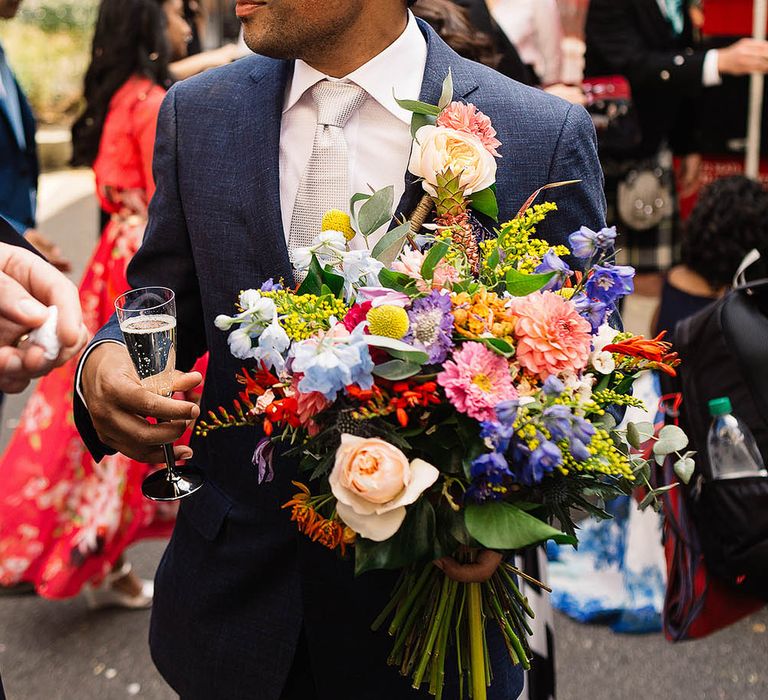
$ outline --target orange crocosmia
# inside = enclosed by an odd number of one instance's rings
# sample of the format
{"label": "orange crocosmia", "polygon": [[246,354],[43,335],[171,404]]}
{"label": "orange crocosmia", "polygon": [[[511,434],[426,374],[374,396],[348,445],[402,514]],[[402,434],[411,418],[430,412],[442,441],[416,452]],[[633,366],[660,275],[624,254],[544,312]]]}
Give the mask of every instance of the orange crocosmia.
{"label": "orange crocosmia", "polygon": [[437,392],[437,384],[433,382],[426,382],[422,384],[406,381],[393,384],[393,397],[390,401],[390,407],[394,409],[399,423],[403,427],[407,427],[408,423],[407,409],[420,407],[425,408],[431,405],[436,405],[442,403]]}
{"label": "orange crocosmia", "polygon": [[241,373],[237,375],[237,381],[245,386],[244,390],[241,394],[261,396],[280,382],[278,378],[269,371],[263,362],[260,369],[255,372],[250,372],[247,368],[242,368]]}
{"label": "orange crocosmia", "polygon": [[342,556],[346,553],[346,546],[352,544],[355,539],[355,533],[335,518],[327,519],[317,512],[312,504],[311,494],[307,486],[299,482],[293,481],[294,485],[300,489],[299,493],[294,494],[293,498],[283,505],[282,509],[291,508],[291,521],[296,522],[298,530],[312,540],[332,550],[340,548]]}
{"label": "orange crocosmia", "polygon": [[647,339],[642,336],[636,336],[623,341],[605,346],[604,350],[612,353],[646,360],[654,364],[653,368],[675,377],[676,373],[673,368],[681,364],[677,352],[671,352],[672,344],[663,340],[666,334],[665,330],[656,337],[652,339]]}
{"label": "orange crocosmia", "polygon": [[274,424],[285,423],[291,427],[295,428],[300,426],[301,422],[298,415],[298,404],[296,398],[292,397],[288,397],[274,401],[264,409],[264,414],[266,418],[264,427],[267,435],[271,434],[271,428],[267,429],[267,423]]}

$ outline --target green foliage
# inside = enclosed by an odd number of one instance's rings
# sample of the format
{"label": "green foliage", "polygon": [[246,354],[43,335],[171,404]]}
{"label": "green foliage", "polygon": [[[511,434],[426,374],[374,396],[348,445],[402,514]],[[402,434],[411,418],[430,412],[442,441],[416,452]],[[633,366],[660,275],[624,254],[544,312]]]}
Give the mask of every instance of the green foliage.
{"label": "green foliage", "polygon": [[558,530],[514,505],[501,501],[495,501],[480,505],[474,504],[467,506],[465,514],[465,520],[468,532],[482,545],[491,549],[510,550],[523,548],[539,544],[551,539],[560,544],[576,544],[576,539]]}

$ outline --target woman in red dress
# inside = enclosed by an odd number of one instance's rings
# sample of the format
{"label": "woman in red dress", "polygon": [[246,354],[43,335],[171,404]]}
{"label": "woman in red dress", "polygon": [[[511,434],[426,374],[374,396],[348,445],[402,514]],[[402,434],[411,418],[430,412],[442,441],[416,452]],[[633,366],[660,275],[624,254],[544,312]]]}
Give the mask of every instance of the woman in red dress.
{"label": "woman in red dress", "polygon": [[[9,586],[22,582],[32,583],[40,595],[49,598],[72,597],[85,588],[94,607],[110,603],[135,608],[151,606],[153,584],[136,578],[121,556],[126,548],[141,538],[170,535],[176,511],[142,498],[140,486],[150,467],[115,454],[95,464],[80,438],[72,417],[72,395],[77,361],[72,361],[42,380],[29,400],[18,427],[0,463],[0,585]],[[87,108],[73,129],[74,163],[93,165],[100,204],[111,216],[80,285],[80,298],[89,332],[95,333],[113,314],[115,298],[127,290],[126,267],[142,241],[148,204],[154,190],[151,167],[157,117],[169,81],[168,60],[184,57],[191,31],[183,17],[183,0],[102,0],[85,89]]]}

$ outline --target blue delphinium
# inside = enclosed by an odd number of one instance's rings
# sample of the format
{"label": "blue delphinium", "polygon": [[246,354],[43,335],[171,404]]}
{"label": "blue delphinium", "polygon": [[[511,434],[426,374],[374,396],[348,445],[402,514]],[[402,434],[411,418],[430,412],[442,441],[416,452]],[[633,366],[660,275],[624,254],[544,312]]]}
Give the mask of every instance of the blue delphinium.
{"label": "blue delphinium", "polygon": [[542,421],[544,426],[549,432],[552,438],[556,441],[566,440],[571,431],[573,416],[572,410],[568,406],[562,405],[555,405],[544,409],[542,416]]}
{"label": "blue delphinium", "polygon": [[604,228],[597,232],[593,231],[587,227],[583,227],[579,230],[569,236],[569,244],[574,256],[581,259],[586,259],[592,257],[597,251],[609,252],[613,248],[617,235],[616,227]]}
{"label": "blue delphinium", "polygon": [[563,394],[566,388],[564,383],[559,378],[554,375],[550,375],[543,384],[542,389],[545,395],[552,397],[558,397]]}
{"label": "blue delphinium", "polygon": [[585,294],[580,293],[573,297],[573,301],[579,314],[589,322],[592,328],[593,333],[596,333],[601,326],[605,323],[609,310],[608,305],[598,300],[588,298]]}
{"label": "blue delphinium", "polygon": [[552,442],[544,439],[539,446],[532,453],[529,459],[523,469],[521,481],[528,485],[540,483],[544,477],[562,464],[563,458],[560,448]]}
{"label": "blue delphinium", "polygon": [[408,314],[410,324],[408,333],[403,340],[428,354],[430,364],[439,364],[445,361],[454,344],[452,338],[454,320],[450,296],[434,290],[429,296],[414,301]]}
{"label": "blue delphinium", "polygon": [[304,374],[299,384],[299,390],[303,393],[319,392],[329,401],[335,400],[337,394],[347,386],[356,385],[365,390],[370,389],[373,385],[373,373],[374,366],[364,335],[364,324],[360,324],[349,337],[334,338],[329,335],[319,340],[312,339],[294,344],[292,348],[293,361],[292,372]]}
{"label": "blue delphinium", "polygon": [[499,500],[505,494],[504,481],[512,478],[506,458],[497,452],[484,454],[475,459],[472,463],[470,470],[472,482],[465,495],[467,499],[480,503],[490,500]]}
{"label": "blue delphinium", "polygon": [[544,291],[554,291],[559,290],[573,273],[570,267],[551,249],[544,255],[541,263],[535,268],[534,272],[538,274],[555,273],[552,277],[542,289]]}
{"label": "blue delphinium", "polygon": [[606,265],[602,266],[594,266],[593,272],[586,284],[586,292],[588,297],[602,302],[608,305],[614,304],[622,297],[632,294],[634,290],[634,281],[635,269],[629,266]]}
{"label": "blue delphinium", "polygon": [[274,292],[283,290],[285,288],[281,282],[275,282],[272,277],[264,282],[261,286],[260,291],[263,292]]}

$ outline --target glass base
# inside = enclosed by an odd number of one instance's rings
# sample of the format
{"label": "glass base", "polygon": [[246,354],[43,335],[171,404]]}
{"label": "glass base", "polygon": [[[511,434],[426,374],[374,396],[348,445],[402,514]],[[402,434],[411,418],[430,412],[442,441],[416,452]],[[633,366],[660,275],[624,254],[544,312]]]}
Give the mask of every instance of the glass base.
{"label": "glass base", "polygon": [[157,471],[145,478],[142,485],[142,493],[148,499],[156,501],[174,501],[182,499],[192,494],[201,488],[205,480],[202,472],[192,467],[185,467],[175,469],[173,476],[169,477],[169,472],[168,468]]}

